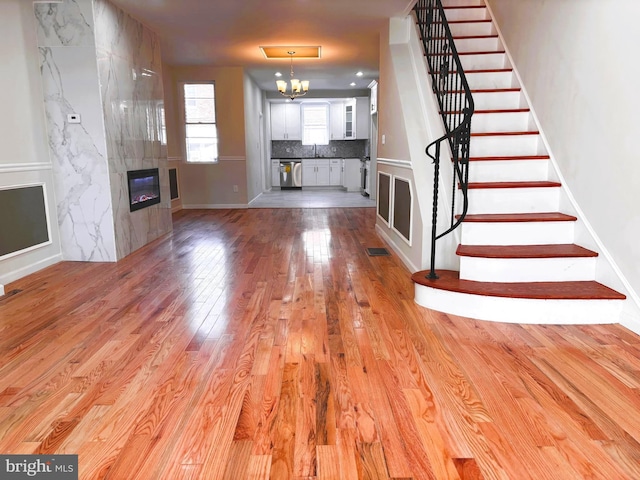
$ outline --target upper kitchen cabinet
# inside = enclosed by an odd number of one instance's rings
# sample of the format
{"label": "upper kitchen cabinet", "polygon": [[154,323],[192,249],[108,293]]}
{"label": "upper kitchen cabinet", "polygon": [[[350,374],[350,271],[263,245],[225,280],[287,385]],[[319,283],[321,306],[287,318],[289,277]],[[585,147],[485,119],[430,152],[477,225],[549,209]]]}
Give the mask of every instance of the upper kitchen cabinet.
{"label": "upper kitchen cabinet", "polygon": [[356,139],[369,139],[370,135],[370,124],[369,101],[369,97],[358,97],[356,105]]}
{"label": "upper kitchen cabinet", "polygon": [[330,140],[340,140],[344,139],[344,108],[343,102],[339,101],[332,101],[330,104]]}
{"label": "upper kitchen cabinet", "polygon": [[301,109],[299,103],[271,103],[271,140],[301,140]]}
{"label": "upper kitchen cabinet", "polygon": [[331,101],[330,110],[330,140],[342,140],[365,139],[369,139],[369,99],[365,96],[351,99]]}
{"label": "upper kitchen cabinet", "polygon": [[356,138],[356,99],[346,100],[344,107],[344,140],[352,140]]}
{"label": "upper kitchen cabinet", "polygon": [[346,100],[341,100],[331,101],[330,106],[330,140],[352,140],[356,138],[356,132],[355,128],[356,124],[356,114],[355,109],[356,103],[356,99],[350,99]]}

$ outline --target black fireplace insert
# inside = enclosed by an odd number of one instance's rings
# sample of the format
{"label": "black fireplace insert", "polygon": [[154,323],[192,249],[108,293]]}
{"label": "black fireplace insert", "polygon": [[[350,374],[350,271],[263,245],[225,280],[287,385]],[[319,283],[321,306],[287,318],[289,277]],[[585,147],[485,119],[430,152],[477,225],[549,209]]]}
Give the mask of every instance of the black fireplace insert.
{"label": "black fireplace insert", "polygon": [[129,171],[127,173],[130,204],[130,211],[132,212],[156,204],[160,203],[160,192],[159,169],[152,169]]}

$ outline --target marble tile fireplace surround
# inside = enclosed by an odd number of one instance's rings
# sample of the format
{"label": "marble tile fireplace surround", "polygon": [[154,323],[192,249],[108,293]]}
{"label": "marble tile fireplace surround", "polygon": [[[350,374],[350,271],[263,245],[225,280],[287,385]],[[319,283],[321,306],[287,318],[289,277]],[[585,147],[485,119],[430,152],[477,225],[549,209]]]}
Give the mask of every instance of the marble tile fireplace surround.
{"label": "marble tile fireplace surround", "polygon": [[[56,4],[34,4],[48,134],[63,260],[90,261],[116,261],[172,230],[167,157],[160,140],[163,109],[162,69],[159,42],[156,34],[107,0],[74,0]],[[143,202],[132,202],[131,171],[143,171],[143,180],[134,180],[134,196],[144,198]],[[147,191],[139,191],[143,183]]]}

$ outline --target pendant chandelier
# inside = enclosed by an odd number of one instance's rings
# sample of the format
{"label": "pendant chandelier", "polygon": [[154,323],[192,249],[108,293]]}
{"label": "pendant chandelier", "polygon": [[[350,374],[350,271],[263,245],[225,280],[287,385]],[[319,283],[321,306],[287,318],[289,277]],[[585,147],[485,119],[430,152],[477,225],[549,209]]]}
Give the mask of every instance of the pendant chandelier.
{"label": "pendant chandelier", "polygon": [[309,80],[304,80],[300,81],[294,77],[293,62],[293,56],[295,53],[295,51],[290,51],[286,52],[290,55],[291,63],[290,74],[291,92],[287,94],[287,82],[283,80],[277,80],[276,83],[279,93],[293,100],[298,97],[303,96],[308,92],[309,86]]}

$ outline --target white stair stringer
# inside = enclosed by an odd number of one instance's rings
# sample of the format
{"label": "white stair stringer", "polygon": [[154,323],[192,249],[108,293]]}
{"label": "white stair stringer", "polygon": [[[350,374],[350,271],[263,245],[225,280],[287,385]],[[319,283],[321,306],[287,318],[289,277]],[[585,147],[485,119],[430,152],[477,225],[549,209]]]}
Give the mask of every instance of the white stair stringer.
{"label": "white stair stringer", "polygon": [[415,282],[415,301],[420,305],[430,309],[465,317],[488,321],[511,323],[548,324],[598,324],[617,323],[623,306],[623,300],[576,300],[530,299],[487,296],[450,291],[428,287]]}
{"label": "white stair stringer", "polygon": [[[583,249],[578,254],[567,250],[582,248],[575,245],[574,229],[576,218],[560,212],[561,185],[550,180],[550,159],[504,47],[483,0],[442,0],[452,33],[474,100],[475,112],[471,122],[468,217],[460,226],[459,272],[447,272],[445,283],[438,284],[439,280],[425,280],[424,272],[414,273],[415,302],[427,308],[476,319],[516,323],[568,324],[616,323],[622,311],[625,296],[596,282],[596,253]],[[531,254],[530,249],[542,249],[544,254]],[[509,250],[509,254],[494,253]]]}

